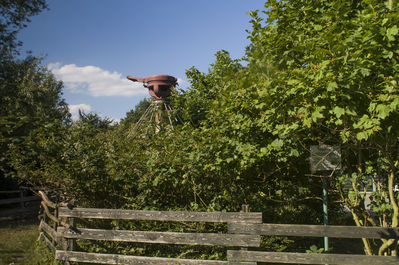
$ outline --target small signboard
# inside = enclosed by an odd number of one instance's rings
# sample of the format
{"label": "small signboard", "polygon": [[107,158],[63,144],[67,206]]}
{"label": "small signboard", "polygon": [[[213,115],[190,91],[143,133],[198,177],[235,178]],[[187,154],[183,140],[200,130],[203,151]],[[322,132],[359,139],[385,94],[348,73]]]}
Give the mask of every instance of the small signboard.
{"label": "small signboard", "polygon": [[325,171],[336,170],[341,169],[341,154],[339,146],[321,145],[314,145],[310,146],[311,153],[310,160],[311,172],[321,171]]}

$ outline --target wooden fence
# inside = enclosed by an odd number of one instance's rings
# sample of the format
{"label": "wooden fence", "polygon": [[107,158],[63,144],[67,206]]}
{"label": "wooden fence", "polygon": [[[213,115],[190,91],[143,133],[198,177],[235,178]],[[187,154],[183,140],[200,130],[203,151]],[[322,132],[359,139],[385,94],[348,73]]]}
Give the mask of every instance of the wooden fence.
{"label": "wooden fence", "polygon": [[[261,236],[277,235],[286,236],[357,238],[394,238],[399,239],[399,228],[386,228],[334,226],[302,225],[268,224],[262,223],[262,214],[245,212],[193,212],[159,211],[125,210],[62,207],[52,203],[45,197],[43,205],[47,217],[42,220],[40,225],[41,237],[55,253],[56,259],[68,262],[86,262],[100,264],[171,264],[215,264],[254,265],[258,262],[300,264],[357,264],[390,265],[399,264],[399,257],[334,254],[319,254],[276,252],[270,252],[259,250]],[[103,254],[74,251],[74,243],[76,239],[159,244],[185,245],[222,246],[233,249],[227,250],[227,260],[207,260],[138,256],[114,254]],[[228,233],[197,233],[111,230],[73,227],[75,218],[82,219],[106,219],[179,222],[195,222],[228,223]],[[53,213],[48,209],[52,208]]]}
{"label": "wooden fence", "polygon": [[0,196],[8,198],[0,199],[0,217],[11,217],[19,215],[29,214],[33,214],[37,212],[39,208],[38,202],[42,199],[37,196],[27,196],[27,188],[22,188],[18,190],[0,191]]}
{"label": "wooden fence", "polygon": [[[286,236],[321,237],[350,238],[360,238],[387,239],[392,238],[399,239],[399,228],[362,227],[344,226],[301,225],[283,224],[231,224],[229,227],[229,233],[236,233],[271,236],[271,235]],[[260,262],[298,264],[343,264],[354,265],[369,264],[378,265],[390,265],[399,264],[399,257],[375,256],[339,254],[318,254],[300,253],[278,252],[252,251],[242,250],[228,250],[228,261],[235,261]]]}

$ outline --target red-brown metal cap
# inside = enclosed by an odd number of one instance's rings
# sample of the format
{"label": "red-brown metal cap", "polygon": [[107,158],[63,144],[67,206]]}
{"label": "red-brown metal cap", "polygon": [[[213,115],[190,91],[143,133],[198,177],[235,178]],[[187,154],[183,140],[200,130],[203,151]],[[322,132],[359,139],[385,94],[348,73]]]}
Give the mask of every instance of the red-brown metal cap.
{"label": "red-brown metal cap", "polygon": [[156,99],[164,99],[170,96],[173,87],[176,86],[177,82],[177,78],[167,75],[153,75],[155,76],[151,76],[144,78],[140,78],[131,76],[127,76],[128,79],[134,82],[143,82],[145,87],[149,88],[149,94]]}

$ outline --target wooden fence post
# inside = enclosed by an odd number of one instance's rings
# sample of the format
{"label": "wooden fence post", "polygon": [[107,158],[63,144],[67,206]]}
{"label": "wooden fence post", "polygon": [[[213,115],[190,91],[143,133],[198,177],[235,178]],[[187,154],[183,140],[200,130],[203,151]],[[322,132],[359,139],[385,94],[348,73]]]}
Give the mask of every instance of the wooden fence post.
{"label": "wooden fence post", "polygon": [[[249,211],[249,205],[245,204],[242,204],[242,207],[241,212],[246,213],[250,212]],[[249,249],[245,247],[242,247],[241,250],[246,251]]]}
{"label": "wooden fence post", "polygon": [[[68,240],[68,251],[73,251],[74,249],[74,247],[75,243],[73,238],[69,239]],[[73,217],[69,217],[68,220],[68,224],[71,226],[69,227],[74,227],[75,223],[75,221]]]}
{"label": "wooden fence post", "polygon": [[[62,247],[64,250],[65,251],[73,251],[74,249],[74,240],[73,238],[69,238],[67,239],[63,236],[62,235],[61,241]],[[69,225],[69,227],[72,227],[74,226],[74,218],[72,217],[63,217],[62,221],[60,222],[65,224],[63,225],[62,224],[60,225],[65,227],[62,229],[68,229],[68,226],[64,226],[67,225]],[[64,261],[66,265],[70,265],[68,258]],[[57,218],[59,218],[59,217],[57,214]],[[58,210],[57,213],[58,214]],[[59,229],[58,230],[59,232]]]}
{"label": "wooden fence post", "polygon": [[[39,218],[40,223],[43,222],[45,222],[45,212],[42,205],[40,203],[40,208],[39,213],[40,213],[38,218]],[[41,237],[43,232],[41,227],[39,224],[39,231],[40,235],[39,236],[39,240]]]}
{"label": "wooden fence post", "polygon": [[[58,218],[58,209],[57,205],[54,209],[54,215],[57,220]],[[54,231],[57,231],[57,222],[53,222],[53,227]],[[57,243],[56,240],[56,239],[52,238],[52,242],[55,247]]]}

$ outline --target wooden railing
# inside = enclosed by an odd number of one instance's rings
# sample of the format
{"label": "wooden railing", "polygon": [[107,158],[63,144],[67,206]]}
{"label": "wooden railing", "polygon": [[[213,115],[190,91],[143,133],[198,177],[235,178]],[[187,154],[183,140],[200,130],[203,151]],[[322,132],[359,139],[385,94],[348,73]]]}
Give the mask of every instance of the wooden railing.
{"label": "wooden railing", "polygon": [[[58,235],[66,240],[77,239],[102,240],[110,241],[144,243],[180,245],[220,246],[231,247],[260,247],[260,235],[249,235],[237,233],[232,234],[214,233],[194,233],[172,232],[139,231],[94,229],[84,228],[77,228],[78,232],[70,229],[59,227],[57,230]],[[261,213],[241,213],[232,212],[228,213],[218,212],[192,212],[158,211],[125,210],[105,209],[97,209],[79,208],[69,209],[66,207],[60,207],[58,214],[59,218],[85,218],[130,220],[153,221],[184,222],[234,223],[244,222],[253,224],[262,222],[262,217]],[[60,260],[70,261],[100,263],[105,264],[228,264],[228,261],[186,259],[134,256],[111,254],[104,254],[76,252],[71,250],[56,250],[56,258]],[[238,263],[239,264],[257,264],[252,262]]]}
{"label": "wooden railing", "polygon": [[[323,237],[348,238],[364,238],[383,239],[394,238],[399,240],[399,228],[362,227],[344,226],[301,225],[283,224],[264,224],[233,224],[229,225],[229,232],[252,235],[262,235],[269,236],[273,235],[284,236]],[[385,265],[390,265],[399,264],[399,257],[375,256],[339,254],[320,254],[300,253],[278,252],[253,251],[241,250],[228,250],[227,255],[229,261],[240,262],[261,262],[295,264],[339,264],[358,265],[362,264]]]}
{"label": "wooden railing", "polygon": [[[234,212],[227,213],[219,212],[150,211],[106,209],[78,208],[65,207],[51,203],[45,197],[44,202],[45,212],[48,216],[42,220],[40,226],[42,237],[54,252],[56,259],[68,262],[83,262],[103,264],[215,264],[254,265],[258,262],[300,264],[362,264],[385,265],[399,264],[399,258],[395,257],[337,254],[317,254],[261,251],[260,246],[260,237],[273,235],[290,236],[357,238],[394,238],[399,239],[399,228],[386,228],[334,226],[302,225],[268,224],[262,223],[262,213]],[[236,249],[227,251],[227,260],[205,260],[159,257],[91,253],[74,250],[75,239],[125,242],[158,244],[185,245],[220,246]],[[228,231],[224,233],[199,233],[146,231],[112,230],[74,227],[74,221],[76,219],[95,219],[147,221],[228,223]]]}
{"label": "wooden railing", "polygon": [[0,196],[6,196],[11,198],[0,199],[0,206],[4,208],[0,210],[0,217],[7,217],[19,215],[24,214],[29,214],[37,212],[39,208],[36,202],[40,201],[40,197],[36,196],[26,196],[27,188],[22,188],[18,190],[0,191]]}

